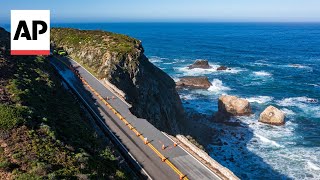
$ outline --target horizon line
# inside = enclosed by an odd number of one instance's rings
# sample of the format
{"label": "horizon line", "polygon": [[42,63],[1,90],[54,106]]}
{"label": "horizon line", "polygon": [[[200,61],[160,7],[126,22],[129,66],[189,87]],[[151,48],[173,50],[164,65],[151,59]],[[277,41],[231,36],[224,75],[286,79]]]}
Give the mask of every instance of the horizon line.
{"label": "horizon line", "polygon": [[[61,21],[63,22],[52,22],[49,24],[78,24],[89,23],[87,24],[103,23],[107,24],[108,23],[196,23],[194,24],[199,23],[320,23],[320,21],[85,21],[81,22],[77,21],[72,22],[72,21],[65,22]],[[6,22],[4,23],[0,23],[0,25],[10,25],[10,22]]]}

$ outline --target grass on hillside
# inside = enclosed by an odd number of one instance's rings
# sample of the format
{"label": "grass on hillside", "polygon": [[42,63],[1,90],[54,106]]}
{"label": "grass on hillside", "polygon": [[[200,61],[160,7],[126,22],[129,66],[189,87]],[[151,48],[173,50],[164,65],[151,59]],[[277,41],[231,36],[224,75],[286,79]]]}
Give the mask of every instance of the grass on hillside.
{"label": "grass on hillside", "polygon": [[90,30],[92,31],[86,30],[80,30],[68,28],[53,28],[51,31],[51,39],[55,39],[54,40],[56,44],[65,44],[71,47],[76,48],[80,46],[88,46],[99,47],[99,49],[109,50],[109,51],[118,53],[119,54],[123,54],[131,52],[134,48],[134,47],[139,41],[126,35],[109,32],[94,30],[96,31]]}
{"label": "grass on hillside", "polygon": [[[3,171],[14,174],[15,179],[120,179],[128,179],[126,173],[118,167],[116,158],[112,151],[89,124],[87,117],[74,97],[62,86],[61,81],[55,71],[47,61],[42,57],[24,56],[26,57],[13,58],[9,59],[7,63],[14,63],[14,69],[8,81],[6,88],[10,94],[11,103],[3,104],[0,105],[0,142],[3,146],[0,150],[0,171]],[[2,66],[1,71],[6,69]]]}

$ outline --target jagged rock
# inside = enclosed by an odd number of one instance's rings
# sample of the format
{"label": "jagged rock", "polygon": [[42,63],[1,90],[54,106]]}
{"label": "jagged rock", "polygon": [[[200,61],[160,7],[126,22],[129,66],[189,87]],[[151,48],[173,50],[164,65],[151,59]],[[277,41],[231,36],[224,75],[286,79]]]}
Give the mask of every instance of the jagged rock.
{"label": "jagged rock", "polygon": [[185,76],[187,77],[183,77],[177,82],[176,83],[177,88],[184,88],[182,87],[192,88],[207,89],[212,85],[209,81],[207,77],[203,76],[198,76],[194,77],[190,76]]}
{"label": "jagged rock", "polygon": [[285,115],[282,111],[277,108],[273,106],[268,106],[260,115],[259,122],[275,125],[283,125],[285,123],[284,118],[285,120]]}
{"label": "jagged rock", "polygon": [[218,118],[218,120],[224,120],[230,118],[230,116],[246,116],[251,114],[251,107],[249,102],[245,99],[239,98],[235,96],[225,95],[223,95],[219,97],[218,104],[218,111],[216,115],[216,118]]}
{"label": "jagged rock", "polygon": [[225,70],[229,69],[225,66],[221,66],[217,68],[218,71]]}
{"label": "jagged rock", "polygon": [[196,60],[193,64],[189,66],[189,69],[198,68],[207,69],[211,68],[211,67],[208,62],[208,60]]}
{"label": "jagged rock", "polygon": [[[171,77],[151,63],[144,54],[144,50],[140,41],[136,39],[123,35],[102,31],[79,30],[67,28],[51,28],[51,42],[54,47],[61,47],[68,51],[68,55],[91,70],[98,78],[107,80],[125,93],[126,99],[132,106],[130,110],[136,116],[147,120],[160,130],[172,133],[179,132],[178,123],[183,123],[184,119],[184,112],[180,98],[175,87],[175,83]],[[72,42],[70,39],[65,37],[72,37]]]}

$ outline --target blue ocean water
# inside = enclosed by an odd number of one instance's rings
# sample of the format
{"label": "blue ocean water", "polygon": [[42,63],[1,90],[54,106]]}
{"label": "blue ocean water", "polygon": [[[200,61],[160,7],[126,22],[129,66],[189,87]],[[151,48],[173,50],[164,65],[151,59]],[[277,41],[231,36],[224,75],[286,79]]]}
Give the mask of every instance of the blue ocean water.
{"label": "blue ocean water", "polygon": [[[239,96],[248,99],[253,107],[254,115],[239,119],[246,125],[241,127],[232,127],[215,124],[209,121],[203,121],[215,131],[220,132],[219,140],[224,142],[222,146],[215,143],[216,138],[212,138],[212,144],[207,147],[212,157],[232,170],[235,174],[244,179],[284,179],[288,178],[301,179],[320,179],[320,28],[320,24],[306,23],[108,23],[104,24],[93,23],[89,24],[54,24],[53,26],[78,28],[83,29],[98,29],[126,34],[141,40],[145,49],[145,53],[153,63],[166,72],[175,80],[183,76],[192,75],[206,75],[213,84],[208,90],[183,90],[179,92],[185,107],[190,108],[205,114],[213,114],[217,109],[217,98],[222,94],[227,94]],[[269,105],[274,105],[286,113],[286,125],[278,127],[269,126],[258,122],[259,114]],[[186,67],[197,59],[205,59],[209,61],[212,68],[207,70],[197,69],[190,70]],[[216,71],[216,68],[221,65],[229,66],[230,70],[224,71]]]}
{"label": "blue ocean water", "polygon": [[[217,109],[217,98],[222,94],[236,95],[248,99],[251,103],[255,114],[240,120],[247,126],[243,127],[232,127],[205,122],[216,131],[224,131],[218,138],[225,143],[221,146],[215,143],[216,139],[212,138],[212,145],[207,147],[212,157],[235,172],[235,174],[244,179],[283,179],[287,178],[302,179],[320,179],[320,28],[320,24],[286,23],[282,24],[276,23],[114,23],[112,24],[57,24],[57,26],[73,27],[83,29],[100,29],[129,35],[141,40],[145,49],[145,53],[153,63],[166,72],[175,80],[182,76],[191,75],[207,75],[213,85],[207,90],[184,90],[179,92],[185,107],[194,109],[202,113],[213,114]],[[286,125],[281,127],[274,127],[262,124],[257,122],[259,115],[268,105],[274,105],[286,113]],[[190,70],[186,67],[198,59],[208,59],[212,68],[207,70],[197,69]],[[232,69],[225,72],[219,72],[215,69],[220,65],[225,65]]]}

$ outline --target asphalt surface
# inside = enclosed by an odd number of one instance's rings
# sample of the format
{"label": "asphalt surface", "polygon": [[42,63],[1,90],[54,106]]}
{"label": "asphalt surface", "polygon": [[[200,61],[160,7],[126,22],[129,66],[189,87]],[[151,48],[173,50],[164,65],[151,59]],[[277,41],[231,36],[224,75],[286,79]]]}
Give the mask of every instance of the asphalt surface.
{"label": "asphalt surface", "polygon": [[[50,58],[51,63],[56,67],[60,74],[71,87],[76,90],[78,94],[103,121],[106,125],[120,141],[139,164],[142,168],[141,170],[142,174],[147,174],[146,178],[159,179],[180,179],[176,172],[160,159],[151,148],[150,148],[125,125],[112,111],[108,109],[102,101],[84,85],[67,66],[55,58]],[[220,179],[215,173],[210,170],[179,146],[174,147],[172,140],[157,129],[145,119],[138,118],[129,111],[130,105],[119,98],[97,79],[76,62],[66,57],[58,58],[68,64],[70,64],[78,70],[80,74],[88,83],[94,89],[109,103],[132,125],[148,139],[158,151],[164,155],[184,174],[190,179],[198,180],[213,179]],[[162,145],[166,146],[164,150],[162,150]],[[112,99],[107,100],[108,96]],[[113,95],[114,99],[111,98]]]}

